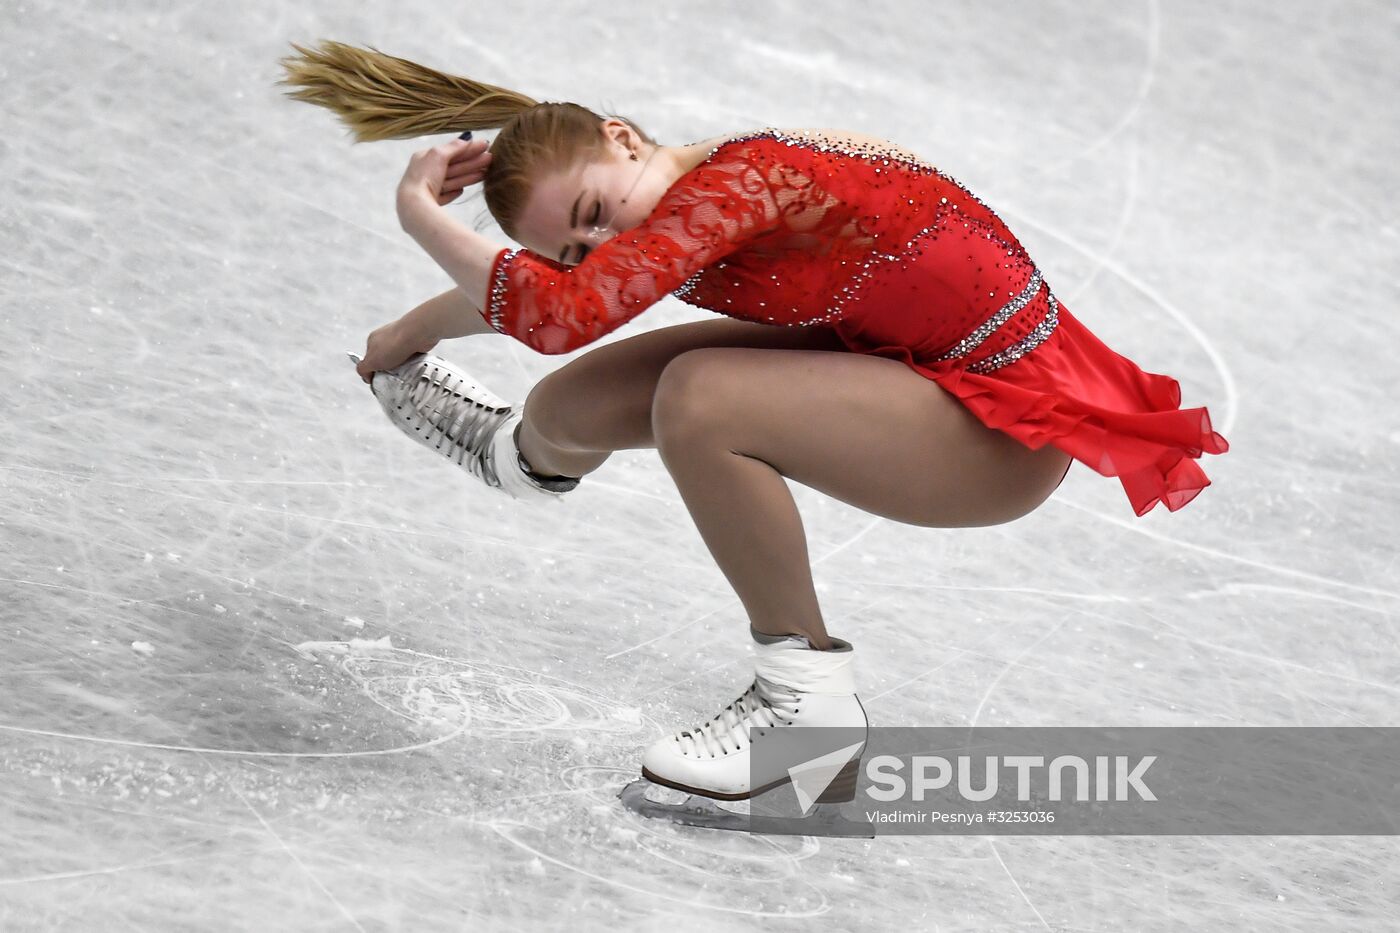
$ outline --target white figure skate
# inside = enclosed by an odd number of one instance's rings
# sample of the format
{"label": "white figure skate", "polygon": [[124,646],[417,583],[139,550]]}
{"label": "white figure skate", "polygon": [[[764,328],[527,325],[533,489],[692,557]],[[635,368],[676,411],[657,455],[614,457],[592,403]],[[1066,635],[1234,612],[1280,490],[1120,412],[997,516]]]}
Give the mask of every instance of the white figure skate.
{"label": "white figure skate", "polygon": [[[556,500],[579,484],[579,477],[549,478],[533,474],[518,448],[518,433],[523,414],[519,407],[508,404],[439,357],[418,353],[394,369],[374,372],[370,388],[386,414],[406,435],[441,454],[492,488],[518,499]],[[349,352],[350,357],[357,365],[361,358]]]}
{"label": "white figure skate", "polygon": [[[819,652],[802,636],[769,636],[750,630],[755,642],[755,678],[750,688],[705,724],[656,741],[643,754],[642,778],[627,785],[619,795],[624,805],[641,815],[709,828],[781,833],[874,836],[869,823],[850,821],[839,814],[840,804],[853,799],[868,728],[866,715],[855,692],[851,643],[832,637],[833,649]],[[750,801],[790,784],[802,812],[800,818],[768,816],[750,806],[749,811],[724,809],[716,801]],[[775,731],[827,726],[831,731],[818,734],[829,748],[788,733],[780,744],[773,744]],[[671,804],[655,801],[657,787],[690,795]],[[766,741],[773,754],[752,755],[753,744]]]}

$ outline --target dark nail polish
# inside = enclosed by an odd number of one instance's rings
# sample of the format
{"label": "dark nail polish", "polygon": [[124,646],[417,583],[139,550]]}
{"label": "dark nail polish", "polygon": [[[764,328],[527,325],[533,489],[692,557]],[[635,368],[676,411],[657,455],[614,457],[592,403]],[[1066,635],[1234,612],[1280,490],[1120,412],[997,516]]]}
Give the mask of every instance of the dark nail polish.
{"label": "dark nail polish", "polygon": [[468,140],[472,139],[472,131],[469,130],[462,133],[459,137],[459,139]]}

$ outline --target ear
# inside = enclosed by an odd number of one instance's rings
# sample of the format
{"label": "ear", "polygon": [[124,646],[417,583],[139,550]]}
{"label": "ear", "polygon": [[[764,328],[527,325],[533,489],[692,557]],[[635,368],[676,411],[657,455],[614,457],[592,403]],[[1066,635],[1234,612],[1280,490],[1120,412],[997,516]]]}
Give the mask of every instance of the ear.
{"label": "ear", "polygon": [[606,118],[603,123],[603,132],[609,140],[629,149],[634,142],[633,138],[634,132],[629,124],[617,118]]}

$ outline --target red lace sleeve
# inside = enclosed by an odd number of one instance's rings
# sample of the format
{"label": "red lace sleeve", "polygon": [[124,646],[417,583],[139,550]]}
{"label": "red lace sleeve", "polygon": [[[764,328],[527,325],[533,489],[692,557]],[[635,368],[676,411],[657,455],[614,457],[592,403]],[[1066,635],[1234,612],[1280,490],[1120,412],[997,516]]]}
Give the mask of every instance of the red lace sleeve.
{"label": "red lace sleeve", "polygon": [[568,266],[526,249],[502,249],[492,262],[486,306],[481,313],[495,330],[513,337],[545,355],[571,352],[624,324],[679,286],[703,267],[721,259],[755,237],[775,228],[782,214],[761,169],[746,154],[746,146],[732,142],[724,144],[705,161],[678,179],[640,225],[624,231],[592,251],[577,266]]}

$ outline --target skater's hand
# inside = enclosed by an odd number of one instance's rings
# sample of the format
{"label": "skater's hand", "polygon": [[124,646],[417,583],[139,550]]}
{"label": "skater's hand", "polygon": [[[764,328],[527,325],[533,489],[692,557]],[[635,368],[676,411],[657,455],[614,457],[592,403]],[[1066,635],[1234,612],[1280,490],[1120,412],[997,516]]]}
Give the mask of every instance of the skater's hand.
{"label": "skater's hand", "polygon": [[405,209],[426,204],[446,205],[459,197],[466,187],[482,181],[492,158],[486,140],[457,138],[445,144],[418,151],[413,154],[398,186],[397,197],[401,221]]}
{"label": "skater's hand", "polygon": [[363,359],[355,367],[364,382],[372,383],[373,372],[395,368],[416,353],[430,351],[437,342],[425,342],[402,326],[401,321],[395,321],[377,328],[368,335]]}

